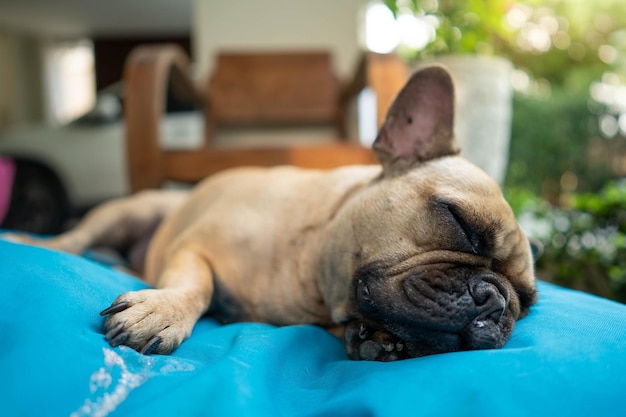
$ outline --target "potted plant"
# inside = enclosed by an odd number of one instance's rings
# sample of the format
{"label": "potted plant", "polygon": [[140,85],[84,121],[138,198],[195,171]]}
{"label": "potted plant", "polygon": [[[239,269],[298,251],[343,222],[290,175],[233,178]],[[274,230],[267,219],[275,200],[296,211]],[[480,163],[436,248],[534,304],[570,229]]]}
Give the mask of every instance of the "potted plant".
{"label": "potted plant", "polygon": [[397,51],[416,66],[434,62],[440,63],[449,69],[454,79],[456,91],[456,106],[455,131],[462,154],[482,168],[499,183],[503,183],[507,167],[512,113],[512,89],[510,80],[513,69],[511,62],[497,54],[507,47],[515,34],[505,22],[507,7],[512,2],[503,0],[477,1],[446,0],[432,1],[404,0],[385,0],[384,4],[390,9],[400,26],[414,32],[414,36],[428,34],[430,39],[399,44]]}

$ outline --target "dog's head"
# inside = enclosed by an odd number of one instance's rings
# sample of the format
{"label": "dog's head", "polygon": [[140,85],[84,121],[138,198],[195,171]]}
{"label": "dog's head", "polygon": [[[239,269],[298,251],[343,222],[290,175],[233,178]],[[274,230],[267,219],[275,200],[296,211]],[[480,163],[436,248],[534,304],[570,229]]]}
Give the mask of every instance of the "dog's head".
{"label": "dog's head", "polygon": [[516,320],[526,315],[536,296],[530,246],[497,184],[478,168],[459,156],[454,144],[453,129],[454,97],[452,80],[445,69],[436,66],[417,71],[394,101],[373,147],[383,167],[382,175],[372,186],[367,188],[351,211],[352,284],[350,289],[349,322],[346,328],[346,347],[351,358],[388,360],[454,351],[502,347],[509,338]]}

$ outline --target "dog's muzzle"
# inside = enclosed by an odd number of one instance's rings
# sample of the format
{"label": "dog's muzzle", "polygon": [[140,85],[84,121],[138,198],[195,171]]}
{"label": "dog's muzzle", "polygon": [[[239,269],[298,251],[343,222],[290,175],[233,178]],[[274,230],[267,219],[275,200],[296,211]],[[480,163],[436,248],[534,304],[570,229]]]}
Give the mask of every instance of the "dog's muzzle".
{"label": "dog's muzzle", "polygon": [[[368,273],[359,275],[355,281],[356,303],[364,325],[370,328],[388,332],[403,343],[403,355],[413,357],[454,351],[497,348],[502,347],[511,335],[515,320],[508,308],[511,295],[508,288],[496,274],[487,270],[477,270],[469,267],[451,266],[450,267],[422,268],[403,277],[385,278],[381,273]],[[361,337],[363,343],[367,338]]]}

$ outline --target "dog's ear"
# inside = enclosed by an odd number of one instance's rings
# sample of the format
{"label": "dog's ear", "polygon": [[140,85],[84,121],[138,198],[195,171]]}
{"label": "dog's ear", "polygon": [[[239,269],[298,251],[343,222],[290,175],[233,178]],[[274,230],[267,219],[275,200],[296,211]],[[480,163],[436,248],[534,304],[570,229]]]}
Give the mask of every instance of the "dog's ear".
{"label": "dog's ear", "polygon": [[416,72],[399,93],[393,102],[374,144],[373,149],[382,165],[386,175],[401,173],[424,161],[458,153],[454,141],[453,129],[454,109],[454,90],[452,80],[448,72],[442,66],[430,66]]}

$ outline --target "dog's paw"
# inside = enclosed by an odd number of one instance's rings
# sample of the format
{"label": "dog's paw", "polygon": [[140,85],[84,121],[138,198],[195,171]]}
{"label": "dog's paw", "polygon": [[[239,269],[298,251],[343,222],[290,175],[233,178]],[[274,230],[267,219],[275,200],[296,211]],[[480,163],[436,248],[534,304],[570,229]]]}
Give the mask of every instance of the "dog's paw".
{"label": "dog's paw", "polygon": [[105,323],[106,332],[105,337],[111,346],[126,345],[143,354],[157,353],[162,354],[169,354],[179,346],[191,333],[196,319],[183,302],[184,298],[181,294],[173,290],[155,289],[146,289],[121,295],[113,302],[111,306],[101,312],[101,316],[107,316]]}
{"label": "dog's paw", "polygon": [[359,321],[354,321],[346,325],[344,339],[346,351],[350,359],[357,360],[373,360],[386,362],[410,358],[404,346],[404,342],[395,336],[385,331],[375,329]]}

